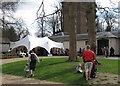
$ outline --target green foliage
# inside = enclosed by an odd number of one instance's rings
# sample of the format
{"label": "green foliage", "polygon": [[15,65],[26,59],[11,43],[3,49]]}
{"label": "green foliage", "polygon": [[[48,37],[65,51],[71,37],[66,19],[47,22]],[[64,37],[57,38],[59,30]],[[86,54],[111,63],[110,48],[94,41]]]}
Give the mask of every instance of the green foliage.
{"label": "green foliage", "polygon": [[17,58],[19,57],[15,55],[11,55],[1,54],[0,57],[0,59],[9,59],[13,58]]}
{"label": "green foliage", "polygon": [[16,32],[14,28],[15,27],[9,27],[11,28],[8,27],[4,29],[2,29],[2,36],[9,39],[9,40],[13,42],[18,40],[18,37]]}
{"label": "green foliage", "polygon": [[[83,74],[77,73],[76,74],[75,68],[77,64],[82,62],[82,59],[79,60],[79,62],[67,62],[68,58],[45,58],[47,59],[43,59],[40,63],[37,63],[35,74],[34,78],[42,80],[45,80],[59,82],[69,84],[80,84],[84,85],[88,82],[83,78]],[[24,65],[25,65],[27,61],[19,61],[17,62],[5,64],[2,66],[2,70],[4,74],[5,73],[19,76],[24,76]],[[99,59],[97,60],[103,64],[100,66],[98,66],[98,72],[107,73],[118,74],[118,64],[117,62],[119,61],[115,60],[103,59]]]}

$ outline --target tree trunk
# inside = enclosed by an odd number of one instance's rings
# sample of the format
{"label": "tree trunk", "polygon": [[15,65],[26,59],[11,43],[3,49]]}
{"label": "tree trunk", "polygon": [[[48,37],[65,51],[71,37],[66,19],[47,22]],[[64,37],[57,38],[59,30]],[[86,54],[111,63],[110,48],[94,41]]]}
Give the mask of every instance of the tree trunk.
{"label": "tree trunk", "polygon": [[77,53],[76,46],[77,36],[76,38],[77,31],[77,27],[76,29],[77,25],[76,26],[77,22],[77,12],[75,7],[76,7],[75,3],[73,4],[73,2],[71,5],[74,5],[70,7],[72,8],[68,10],[70,10],[70,18],[69,16],[70,20],[70,33],[69,31],[70,35],[70,43],[69,41],[70,45],[69,43],[70,47],[69,56],[69,61],[73,62],[76,61],[77,61]]}
{"label": "tree trunk", "polygon": [[96,34],[95,21],[95,3],[93,2],[89,2],[91,3],[88,3],[87,17],[88,31],[88,42],[91,47],[91,48],[95,53],[96,51]]}
{"label": "tree trunk", "polygon": [[70,33],[70,43],[69,41],[70,45],[69,57],[69,61],[73,61],[71,62],[76,61],[77,61],[77,57],[76,44],[76,33],[74,28]]}

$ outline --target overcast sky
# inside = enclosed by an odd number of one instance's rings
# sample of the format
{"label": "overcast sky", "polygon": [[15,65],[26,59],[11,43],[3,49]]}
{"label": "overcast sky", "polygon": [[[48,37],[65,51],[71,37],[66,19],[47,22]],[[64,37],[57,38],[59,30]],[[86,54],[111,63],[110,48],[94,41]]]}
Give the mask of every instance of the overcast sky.
{"label": "overcast sky", "polygon": [[[20,1],[24,3],[20,4],[19,4],[17,12],[15,14],[16,17],[19,17],[23,18],[23,19],[27,25],[29,29],[29,31],[31,32],[32,36],[35,32],[36,31],[34,27],[33,28],[31,24],[35,21],[34,20],[36,17],[36,13],[42,1],[43,0],[22,0]],[[60,0],[44,0],[45,10],[46,13],[48,14],[52,13],[54,9],[53,6],[55,4]],[[118,6],[118,1],[120,0],[111,0],[111,1],[113,2],[111,5],[110,1],[110,0],[100,0],[95,0],[98,2],[104,7],[110,7],[112,6],[110,5],[115,6],[113,7]]]}
{"label": "overcast sky", "polygon": [[[33,34],[34,34],[36,30],[35,29],[33,26],[34,25],[31,25],[34,21],[36,17],[36,13],[42,1],[43,0],[21,0],[22,3],[20,4],[19,5],[17,10],[15,14],[15,16],[21,18],[19,17],[23,18],[24,22],[27,24],[28,28],[32,35]],[[56,1],[58,0],[44,0],[44,6],[46,14],[51,14],[52,13],[54,9],[53,5],[58,2]]]}

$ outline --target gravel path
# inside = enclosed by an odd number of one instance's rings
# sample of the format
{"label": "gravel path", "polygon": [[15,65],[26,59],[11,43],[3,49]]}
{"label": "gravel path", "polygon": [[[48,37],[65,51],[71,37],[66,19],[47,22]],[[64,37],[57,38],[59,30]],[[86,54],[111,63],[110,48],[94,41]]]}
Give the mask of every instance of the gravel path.
{"label": "gravel path", "polygon": [[29,58],[14,58],[12,59],[0,59],[0,65],[3,64],[4,64],[17,61],[26,60]]}
{"label": "gravel path", "polygon": [[1,82],[3,83],[0,83],[1,84],[59,84],[61,83],[52,82],[44,80],[39,80],[31,78],[27,78],[23,77],[10,75],[4,74],[2,74],[2,81]]}

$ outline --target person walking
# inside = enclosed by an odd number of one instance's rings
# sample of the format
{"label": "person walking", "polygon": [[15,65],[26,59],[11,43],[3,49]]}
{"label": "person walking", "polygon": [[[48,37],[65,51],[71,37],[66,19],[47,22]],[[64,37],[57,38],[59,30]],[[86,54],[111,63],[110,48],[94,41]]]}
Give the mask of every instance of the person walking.
{"label": "person walking", "polygon": [[34,74],[33,72],[35,71],[36,66],[36,62],[39,62],[38,56],[36,54],[32,49],[29,53],[29,57],[30,65],[30,75],[31,77],[35,75]]}
{"label": "person walking", "polygon": [[110,56],[114,56],[114,51],[115,51],[113,47],[111,47],[110,50]]}
{"label": "person walking", "polygon": [[91,49],[90,51],[90,46],[88,44],[86,48],[88,50],[85,50],[82,57],[84,62],[85,72],[85,74],[86,80],[90,80],[91,78],[90,79],[92,67],[94,62],[95,62],[96,58],[95,54]]}
{"label": "person walking", "polygon": [[108,47],[105,47],[105,57],[107,58],[109,54],[109,50]]}

